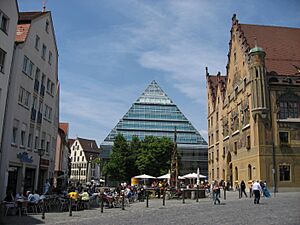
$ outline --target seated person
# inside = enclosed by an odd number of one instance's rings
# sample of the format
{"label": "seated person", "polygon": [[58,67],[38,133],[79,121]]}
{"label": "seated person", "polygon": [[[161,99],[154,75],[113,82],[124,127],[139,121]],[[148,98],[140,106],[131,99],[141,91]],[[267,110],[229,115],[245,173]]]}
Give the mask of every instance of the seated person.
{"label": "seated person", "polygon": [[106,202],[106,206],[110,208],[112,207],[112,202],[114,201],[114,197],[112,193],[111,194],[108,190],[104,190],[102,197],[104,202],[105,204]]}
{"label": "seated person", "polygon": [[18,192],[16,195],[16,200],[21,200],[25,199],[25,198],[21,192]]}
{"label": "seated person", "polygon": [[37,190],[36,192],[35,190],[33,195],[30,191],[26,192],[28,193],[28,201],[32,203],[35,203],[39,201],[40,199],[40,197],[38,193],[37,194]]}
{"label": "seated person", "polygon": [[68,197],[74,200],[77,200],[78,198],[78,193],[75,191],[70,192],[68,193]]}
{"label": "seated person", "polygon": [[89,201],[90,198],[88,193],[87,190],[88,189],[84,189],[84,191],[80,194],[78,195],[80,196],[82,201]]}

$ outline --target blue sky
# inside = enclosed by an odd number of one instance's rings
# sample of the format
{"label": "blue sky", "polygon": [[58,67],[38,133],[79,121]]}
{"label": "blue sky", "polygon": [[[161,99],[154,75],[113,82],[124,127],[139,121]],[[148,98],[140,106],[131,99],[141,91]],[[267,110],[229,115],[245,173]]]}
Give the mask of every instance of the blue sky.
{"label": "blue sky", "polygon": [[[61,87],[60,112],[60,121],[71,123],[69,137],[82,137],[95,139],[99,145],[152,80],[156,80],[162,88],[204,137],[207,141],[207,108],[205,80],[205,67],[208,66],[210,74],[216,74],[219,70],[224,75],[227,61],[227,57],[232,15],[236,12],[239,23],[300,27],[300,2],[296,0],[283,1],[279,0],[270,1],[256,0],[235,1],[225,0],[214,1],[190,0],[80,0],[47,0],[47,10],[51,10],[54,23],[59,53],[59,76]],[[42,9],[42,0],[18,0],[20,11],[37,11]]]}

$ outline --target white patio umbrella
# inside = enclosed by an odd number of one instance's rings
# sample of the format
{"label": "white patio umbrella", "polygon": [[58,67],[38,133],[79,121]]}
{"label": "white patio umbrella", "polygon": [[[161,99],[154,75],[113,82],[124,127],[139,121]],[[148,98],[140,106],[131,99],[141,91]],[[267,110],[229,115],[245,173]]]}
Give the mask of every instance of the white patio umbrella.
{"label": "white patio umbrella", "polygon": [[150,175],[144,174],[140,175],[138,175],[133,178],[142,179],[144,179],[144,184],[146,184],[146,179],[155,179],[157,178]]}
{"label": "white patio umbrella", "polygon": [[[197,173],[190,173],[185,175],[182,177],[187,178],[193,179],[197,178]],[[199,178],[206,178],[206,176],[199,174]]]}
{"label": "white patio umbrella", "polygon": [[170,179],[170,174],[168,173],[166,174],[165,174],[161,176],[157,177],[157,179]]}
{"label": "white patio umbrella", "polygon": [[133,178],[142,179],[153,179],[157,178],[150,175],[144,174],[140,175],[138,175]]}
{"label": "white patio umbrella", "polygon": [[[170,174],[169,173],[158,177],[156,178],[158,179],[170,179]],[[184,179],[186,178],[182,176],[178,176],[178,179]]]}

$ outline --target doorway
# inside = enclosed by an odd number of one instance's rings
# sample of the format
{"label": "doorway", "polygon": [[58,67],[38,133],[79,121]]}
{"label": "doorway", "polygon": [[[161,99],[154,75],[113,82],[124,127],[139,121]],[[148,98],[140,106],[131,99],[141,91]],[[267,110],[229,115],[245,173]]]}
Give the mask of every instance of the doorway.
{"label": "doorway", "polygon": [[232,173],[233,175],[232,170],[232,161],[231,154],[232,153],[228,152],[227,157],[227,162],[226,160],[227,164],[227,184],[232,188],[233,183],[233,179],[232,175],[233,177]]}

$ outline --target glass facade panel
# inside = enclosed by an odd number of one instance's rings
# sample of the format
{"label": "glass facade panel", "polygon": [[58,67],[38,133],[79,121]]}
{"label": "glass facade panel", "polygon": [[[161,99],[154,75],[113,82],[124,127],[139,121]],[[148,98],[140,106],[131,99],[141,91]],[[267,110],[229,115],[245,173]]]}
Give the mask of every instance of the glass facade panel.
{"label": "glass facade panel", "polygon": [[[112,148],[113,142],[117,134],[121,133],[129,142],[133,136],[138,136],[142,141],[146,136],[167,137],[174,141],[174,132],[176,126],[177,136],[178,150],[183,152],[183,168],[187,168],[186,172],[191,172],[190,168],[196,169],[201,166],[202,174],[207,174],[207,143],[191,123],[178,108],[173,102],[164,92],[154,80],[151,83],[123,117],[105,139],[101,146],[102,150],[102,157],[109,157]],[[200,148],[205,150],[200,153],[195,153],[194,156],[185,155],[185,148],[180,149],[180,144],[190,145],[199,150]]]}

